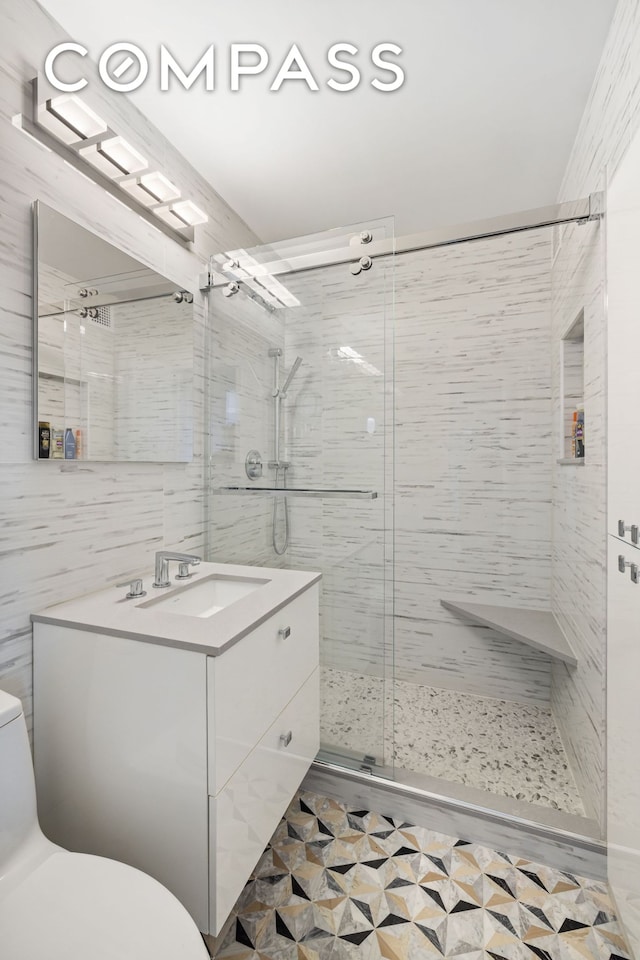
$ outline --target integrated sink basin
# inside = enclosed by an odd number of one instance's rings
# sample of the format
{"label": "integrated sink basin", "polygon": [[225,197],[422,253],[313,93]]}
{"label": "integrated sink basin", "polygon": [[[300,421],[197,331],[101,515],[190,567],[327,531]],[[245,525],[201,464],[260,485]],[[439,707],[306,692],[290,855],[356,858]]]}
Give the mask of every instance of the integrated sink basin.
{"label": "integrated sink basin", "polygon": [[152,608],[156,610],[161,608],[164,612],[178,614],[191,617],[207,618],[213,615],[271,582],[267,579],[227,576],[215,574],[190,584],[173,589],[139,605],[139,608]]}

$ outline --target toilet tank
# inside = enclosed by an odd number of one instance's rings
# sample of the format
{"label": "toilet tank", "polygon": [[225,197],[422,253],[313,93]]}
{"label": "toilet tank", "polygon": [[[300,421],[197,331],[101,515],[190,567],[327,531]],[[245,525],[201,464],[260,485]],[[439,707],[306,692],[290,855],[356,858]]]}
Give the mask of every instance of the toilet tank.
{"label": "toilet tank", "polygon": [[20,700],[0,690],[0,877],[9,861],[38,826],[33,768],[25,720]]}

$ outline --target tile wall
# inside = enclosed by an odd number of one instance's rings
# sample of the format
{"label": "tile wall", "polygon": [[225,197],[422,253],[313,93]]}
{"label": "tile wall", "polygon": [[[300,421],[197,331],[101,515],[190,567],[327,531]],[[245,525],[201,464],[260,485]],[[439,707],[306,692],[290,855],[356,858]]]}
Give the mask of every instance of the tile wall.
{"label": "tile wall", "polygon": [[[393,442],[390,430],[367,434],[367,421],[383,422],[385,390],[394,384],[385,332],[395,321],[395,673],[398,678],[441,688],[533,703],[548,703],[550,688],[549,658],[456,617],[440,606],[440,598],[470,597],[482,601],[539,608],[549,608],[551,548],[550,231],[537,232],[405,255],[356,279],[342,266],[295,279],[293,289],[305,309],[288,311],[286,322],[286,367],[298,353],[306,359],[289,407],[288,434],[295,484],[392,489],[387,459]],[[324,569],[323,657],[330,667],[381,676],[385,669],[383,574],[385,503],[380,501],[291,501],[292,537],[289,564]],[[355,363],[345,346],[365,360]]]}
{"label": "tile wall", "polygon": [[[577,226],[558,232],[552,279],[553,295],[554,407],[558,408],[560,385],[560,338],[581,309],[585,309],[585,394],[586,450],[585,467],[578,469],[556,465],[554,474],[553,607],[581,663],[574,672],[559,663],[553,667],[551,703],[589,815],[604,822],[606,775],[604,739],[606,611],[606,514],[605,410],[606,329],[603,234],[606,223]],[[559,199],[575,199],[606,188],[607,178],[621,159],[640,121],[640,3],[636,0],[619,0],[603,56],[568,164]],[[556,439],[561,427],[555,425]]]}
{"label": "tile wall", "polygon": [[38,198],[105,238],[186,289],[194,289],[206,258],[212,251],[257,243],[251,231],[126,98],[93,83],[91,106],[209,214],[209,224],[198,228],[196,245],[190,251],[159,232],[11,125],[11,118],[23,108],[26,82],[41,68],[48,50],[67,36],[34,0],[18,3],[3,5],[0,15],[2,50],[0,69],[0,164],[6,186],[0,197],[0,282],[2,289],[0,336],[0,584],[0,685],[22,698],[30,715],[31,670],[31,611],[151,567],[154,551],[164,545],[201,552],[204,548],[203,474],[205,443],[205,304],[197,293],[190,322],[194,346],[194,458],[190,464],[32,462],[31,330],[31,203]]}

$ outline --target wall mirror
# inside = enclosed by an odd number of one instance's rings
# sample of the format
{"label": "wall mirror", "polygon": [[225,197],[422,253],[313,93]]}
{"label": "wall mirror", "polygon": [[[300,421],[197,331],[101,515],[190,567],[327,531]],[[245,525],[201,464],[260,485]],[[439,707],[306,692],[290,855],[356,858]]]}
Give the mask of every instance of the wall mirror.
{"label": "wall mirror", "polygon": [[193,296],[103,239],[38,200],[33,204],[34,242],[34,455],[36,459],[74,459],[94,461],[188,461],[192,459]]}

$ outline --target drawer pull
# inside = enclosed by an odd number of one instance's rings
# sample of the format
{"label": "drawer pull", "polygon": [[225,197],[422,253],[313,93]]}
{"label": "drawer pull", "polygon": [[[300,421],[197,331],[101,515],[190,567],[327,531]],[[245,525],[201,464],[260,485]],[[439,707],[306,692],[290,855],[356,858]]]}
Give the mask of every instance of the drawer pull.
{"label": "drawer pull", "polygon": [[290,625],[279,629],[278,633],[279,637],[283,639],[287,639],[291,634],[291,630]]}
{"label": "drawer pull", "polygon": [[627,567],[630,567],[630,577],[632,582],[637,585],[640,584],[640,567],[635,563],[626,560],[624,555],[618,555],[618,569],[621,573],[625,573]]}
{"label": "drawer pull", "polygon": [[627,525],[624,520],[618,520],[618,536],[624,539],[627,532],[631,532],[631,540],[634,545],[639,545],[640,533],[638,525],[635,524]]}
{"label": "drawer pull", "polygon": [[280,735],[280,741],[285,748],[289,746],[292,740],[292,732],[291,730],[286,733]]}

